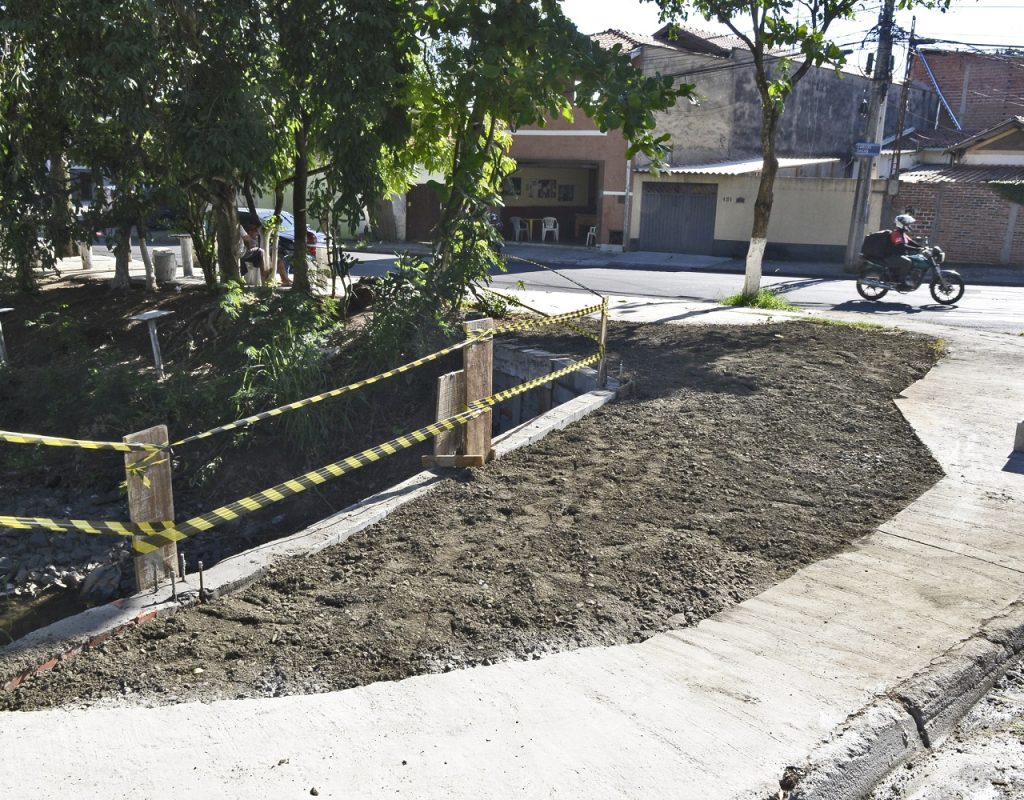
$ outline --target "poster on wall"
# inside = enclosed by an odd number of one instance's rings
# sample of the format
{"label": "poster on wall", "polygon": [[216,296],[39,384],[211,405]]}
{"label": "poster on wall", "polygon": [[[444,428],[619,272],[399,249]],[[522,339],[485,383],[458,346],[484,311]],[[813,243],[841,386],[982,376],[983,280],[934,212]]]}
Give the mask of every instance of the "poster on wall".
{"label": "poster on wall", "polygon": [[504,180],[502,192],[504,196],[516,198],[520,197],[522,190],[522,181],[521,177],[508,177]]}
{"label": "poster on wall", "polygon": [[575,184],[560,184],[558,187],[558,202],[574,202],[575,188]]}
{"label": "poster on wall", "polygon": [[557,194],[557,181],[553,179],[539,179],[528,182],[528,190],[527,194],[529,198],[542,199],[555,199]]}

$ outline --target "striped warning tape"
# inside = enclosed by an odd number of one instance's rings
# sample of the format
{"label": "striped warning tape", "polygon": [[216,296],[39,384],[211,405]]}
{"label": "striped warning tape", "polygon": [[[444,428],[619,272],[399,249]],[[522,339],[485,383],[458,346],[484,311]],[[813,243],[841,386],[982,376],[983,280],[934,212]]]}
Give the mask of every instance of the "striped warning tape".
{"label": "striped warning tape", "polygon": [[379,374],[314,396],[290,403],[243,418],[182,439],[163,446],[140,443],[99,442],[12,432],[0,431],[0,441],[19,444],[32,444],[89,449],[115,450],[124,452],[141,451],[156,452],[177,447],[222,433],[247,427],[257,422],[279,416],[365,387],[409,371],[476,343],[505,333],[518,332],[563,323],[601,311],[605,304],[597,304],[580,310],[534,320],[520,320],[490,329],[473,332],[464,340],[438,351]]}
{"label": "striped warning tape", "polygon": [[18,444],[44,445],[56,447],[73,447],[82,449],[103,450],[110,450],[126,452],[145,451],[149,452],[162,450],[160,446],[142,443],[130,443],[82,440],[6,431],[0,431],[0,441]]}
{"label": "striped warning tape", "polygon": [[130,523],[10,516],[0,515],[0,527],[19,529],[40,529],[98,534],[106,533],[138,537],[133,542],[134,549],[142,553],[151,552],[162,546],[214,528],[219,524],[237,519],[367,465],[428,440],[441,433],[465,424],[499,403],[599,361],[605,355],[602,349],[596,353],[568,366],[472,403],[467,410],[277,485],[179,523],[170,522]]}

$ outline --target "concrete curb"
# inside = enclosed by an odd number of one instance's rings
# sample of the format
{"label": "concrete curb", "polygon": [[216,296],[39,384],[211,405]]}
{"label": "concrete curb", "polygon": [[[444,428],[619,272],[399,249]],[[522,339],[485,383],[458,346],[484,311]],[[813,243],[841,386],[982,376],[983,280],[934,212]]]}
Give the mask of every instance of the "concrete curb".
{"label": "concrete curb", "polygon": [[981,697],[1001,678],[1024,651],[1024,601],[1023,597],[1004,613],[988,621],[978,633],[954,646],[923,670],[850,718],[829,740],[812,753],[802,769],[803,777],[789,796],[791,800],[853,800],[866,797],[890,772],[915,756],[940,744]]}
{"label": "concrete curb", "polygon": [[[199,602],[198,576],[193,574],[178,582],[178,601],[171,597],[169,587],[161,586],[158,591],[139,594],[66,618],[31,633],[0,650],[0,691],[10,691],[32,677],[53,669],[56,665],[98,645],[127,630],[161,616],[170,616]],[[449,476],[447,470],[425,470],[396,485],[347,508],[292,535],[227,558],[204,572],[204,586],[209,598],[213,599],[246,587],[264,575],[281,558],[311,555],[337,544],[381,520],[399,508],[425,495]],[[579,396],[495,438],[494,442],[495,458],[501,458],[579,420],[618,397],[617,390],[595,390]]]}

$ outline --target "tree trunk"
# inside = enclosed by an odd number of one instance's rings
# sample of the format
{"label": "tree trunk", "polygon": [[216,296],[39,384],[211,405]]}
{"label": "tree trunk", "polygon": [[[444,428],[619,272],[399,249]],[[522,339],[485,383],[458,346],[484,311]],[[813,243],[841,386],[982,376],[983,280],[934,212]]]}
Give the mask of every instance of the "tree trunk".
{"label": "tree trunk", "polygon": [[294,218],[293,288],[294,291],[310,292],[306,244],[307,213],[308,153],[308,117],[304,114],[295,135],[296,153],[293,188]]}
{"label": "tree trunk", "polygon": [[777,126],[780,112],[766,106],[762,115],[761,138],[763,161],[761,175],[754,210],[754,217],[746,261],[744,286],[742,294],[746,297],[753,297],[760,290],[762,274],[762,262],[767,243],[767,236],[773,202],[773,187],[778,168],[778,162],[775,152]]}
{"label": "tree trunk", "polygon": [[117,230],[114,250],[115,254],[115,275],[111,283],[112,288],[125,289],[130,289],[130,276],[129,267],[131,260],[131,225],[121,225]]}
{"label": "tree trunk", "polygon": [[59,259],[77,255],[73,238],[69,234],[68,223],[73,215],[73,210],[69,188],[70,184],[68,162],[62,152],[51,158],[50,187],[52,201],[51,212],[48,228],[55,255]]}
{"label": "tree trunk", "polygon": [[216,238],[217,259],[222,282],[232,281],[240,281],[239,224],[235,188],[224,183],[216,182],[214,189],[214,215]]}
{"label": "tree trunk", "polygon": [[153,263],[146,239],[148,231],[141,221],[136,224],[136,229],[140,245],[141,255],[143,261],[145,272],[145,290],[148,292],[155,292],[157,288]]}

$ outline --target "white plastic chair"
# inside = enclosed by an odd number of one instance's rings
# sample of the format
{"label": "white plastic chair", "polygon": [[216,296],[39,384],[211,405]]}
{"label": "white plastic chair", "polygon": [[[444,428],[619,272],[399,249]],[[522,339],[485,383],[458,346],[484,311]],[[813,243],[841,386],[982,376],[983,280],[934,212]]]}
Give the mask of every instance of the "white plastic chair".
{"label": "white plastic chair", "polygon": [[591,226],[588,230],[586,237],[586,241],[585,245],[588,247],[592,246],[596,246],[597,230],[597,226]]}
{"label": "white plastic chair", "polygon": [[542,237],[541,242],[546,241],[546,237],[549,232],[553,234],[553,239],[556,244],[559,240],[559,227],[557,219],[553,217],[544,217],[542,220]]}
{"label": "white plastic chair", "polygon": [[509,218],[512,228],[514,241],[519,242],[524,233],[528,236],[529,230],[528,225],[521,217],[513,216]]}

